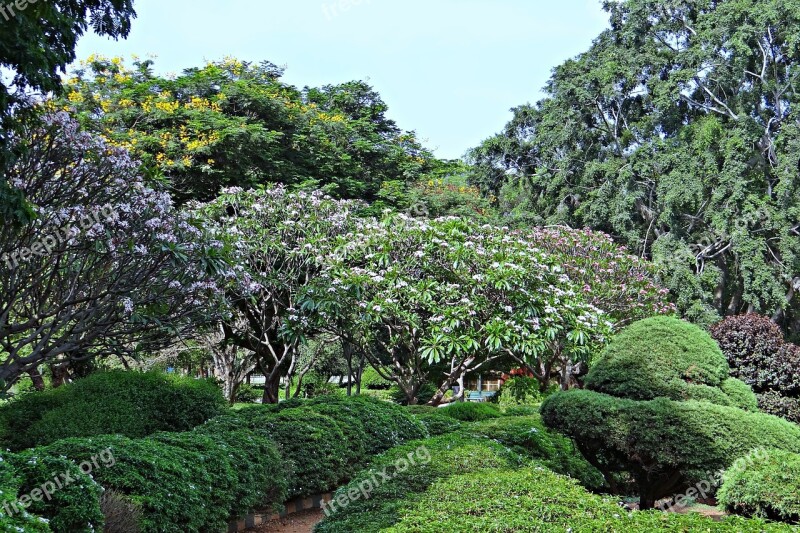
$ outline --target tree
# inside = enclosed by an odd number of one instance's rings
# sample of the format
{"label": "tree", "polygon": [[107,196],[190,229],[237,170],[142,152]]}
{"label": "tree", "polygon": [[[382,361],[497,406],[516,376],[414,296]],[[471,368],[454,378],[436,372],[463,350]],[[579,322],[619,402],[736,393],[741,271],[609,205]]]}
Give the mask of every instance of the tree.
{"label": "tree", "polygon": [[[136,15],[133,9],[133,0],[51,0],[39,2],[24,2],[3,4],[0,14],[5,19],[1,22],[3,30],[0,34],[0,66],[16,73],[10,84],[0,79],[0,169],[8,169],[18,155],[12,148],[12,132],[30,118],[31,104],[25,93],[29,90],[58,93],[61,89],[60,72],[75,59],[74,51],[78,38],[91,26],[96,33],[114,38],[127,37],[132,20]],[[33,214],[18,190],[8,186],[4,174],[0,181],[0,215],[4,221],[29,222]]]}
{"label": "tree", "polygon": [[750,311],[765,313],[788,329],[797,329],[800,246],[800,198],[798,178],[797,80],[793,73],[800,61],[797,37],[800,26],[800,4],[775,0],[748,2],[629,0],[604,4],[611,17],[611,28],[600,35],[588,51],[556,68],[546,87],[547,96],[535,105],[518,107],[506,129],[471,152],[476,169],[473,179],[483,190],[499,196],[502,211],[525,218],[528,223],[565,224],[604,231],[631,248],[636,255],[650,257],[665,269],[664,279],[683,315],[707,325],[726,315]]}
{"label": "tree", "polygon": [[613,490],[622,492],[624,475],[633,477],[640,499],[640,509],[651,509],[658,499],[677,494],[695,484],[706,483],[705,494],[712,494],[720,471],[758,447],[800,451],[800,428],[779,418],[756,412],[754,393],[746,385],[728,376],[729,369],[725,358],[712,338],[697,326],[671,317],[654,317],[633,323],[612,339],[586,377],[586,390],[561,392],[546,399],[541,408],[544,424],[573,438],[586,459],[604,473]]}
{"label": "tree", "polygon": [[268,62],[256,64],[229,59],[188,69],[173,79],[155,75],[152,70],[153,62],[136,60],[130,69],[120,60],[91,56],[68,83],[65,96],[51,105],[75,109],[83,125],[105,135],[112,142],[126,147],[142,160],[154,178],[166,184],[180,205],[189,200],[212,201],[224,187],[256,188],[268,184],[282,184],[293,189],[322,189],[336,197],[374,200],[384,180],[415,180],[432,164],[433,156],[422,148],[412,132],[404,132],[384,116],[387,106],[369,86],[361,82],[301,91],[280,80],[284,70]]}
{"label": "tree", "polygon": [[176,212],[168,195],[145,187],[135,162],[124,149],[111,147],[97,137],[82,131],[64,112],[45,117],[43,126],[28,129],[13,141],[24,145],[24,154],[8,172],[9,184],[23,193],[35,210],[36,220],[23,227],[4,225],[0,228],[0,344],[0,377],[6,390],[22,374],[43,364],[66,360],[77,361],[161,346],[203,319],[199,311],[203,300],[217,289],[208,273],[217,265],[217,252],[187,217]]}
{"label": "tree", "polygon": [[246,191],[236,188],[226,189],[218,199],[208,204],[192,204],[192,211],[205,226],[212,237],[222,243],[226,251],[229,268],[219,273],[218,285],[225,289],[221,304],[223,311],[222,326],[225,346],[235,346],[253,352],[257,367],[266,377],[263,403],[277,403],[280,379],[296,366],[299,346],[313,331],[299,301],[301,290],[315,278],[322,268],[323,258],[338,236],[347,233],[352,225],[352,213],[360,204],[350,201],[333,199],[320,191],[289,193],[285,187],[278,186],[258,191]]}
{"label": "tree", "polygon": [[500,358],[508,357],[536,368],[538,378],[549,381],[545,368],[561,357],[571,361],[586,360],[608,330],[601,312],[585,303],[552,258],[536,249],[519,235],[509,235],[506,230],[451,217],[429,221],[391,213],[379,221],[366,220],[329,256],[328,265],[306,299],[306,306],[318,313],[326,324],[337,325],[336,317],[345,316],[344,328],[361,332],[364,352],[376,371],[399,385],[409,404],[415,404],[421,385],[432,380],[440,386],[430,403],[439,404],[447,390],[467,372],[475,371]]}

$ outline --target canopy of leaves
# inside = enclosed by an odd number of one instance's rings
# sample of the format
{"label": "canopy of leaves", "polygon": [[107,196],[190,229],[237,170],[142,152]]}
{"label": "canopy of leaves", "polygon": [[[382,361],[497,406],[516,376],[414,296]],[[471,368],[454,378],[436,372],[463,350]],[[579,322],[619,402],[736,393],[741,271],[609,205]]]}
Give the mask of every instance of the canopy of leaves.
{"label": "canopy of leaves", "polygon": [[472,180],[486,192],[499,195],[501,208],[532,223],[563,223],[603,230],[629,246],[638,255],[650,256],[665,267],[666,279],[681,311],[694,320],[709,323],[717,316],[751,310],[776,316],[787,328],[797,328],[797,290],[800,285],[800,192],[798,166],[798,79],[794,72],[800,62],[800,3],[794,1],[630,0],[604,3],[611,18],[611,28],[600,35],[588,51],[556,68],[546,88],[547,97],[534,105],[520,106],[504,130],[471,152],[477,167]]}

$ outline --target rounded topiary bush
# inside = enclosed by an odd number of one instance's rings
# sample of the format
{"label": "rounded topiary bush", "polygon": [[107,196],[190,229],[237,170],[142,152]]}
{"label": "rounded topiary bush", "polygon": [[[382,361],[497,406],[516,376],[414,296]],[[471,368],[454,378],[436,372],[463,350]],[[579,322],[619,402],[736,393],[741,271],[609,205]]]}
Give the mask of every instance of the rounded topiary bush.
{"label": "rounded topiary bush", "polygon": [[784,451],[774,450],[763,450],[744,460],[739,461],[725,472],[723,484],[718,493],[719,503],[734,513],[796,523],[800,521],[800,455]]}
{"label": "rounded topiary bush", "polygon": [[721,385],[721,390],[730,400],[732,406],[748,411],[755,412],[759,410],[757,398],[751,387],[739,379],[733,378],[727,378]]}
{"label": "rounded topiary bush", "polygon": [[457,402],[440,409],[441,413],[461,421],[470,422],[495,418],[502,416],[501,412],[495,405],[482,402]]}
{"label": "rounded topiary bush", "polygon": [[62,438],[91,436],[105,434],[119,434],[131,437],[142,437],[158,431],[186,431],[226,411],[226,403],[218,387],[212,381],[178,377],[155,372],[145,373],[121,371],[111,371],[98,373],[59,388],[42,392],[31,393],[0,407],[0,430],[3,445],[13,450],[28,448],[49,443]]}
{"label": "rounded topiary bush", "polygon": [[[613,337],[585,378],[585,385],[588,389],[618,397],[642,400],[649,400],[659,397],[682,400],[702,395],[709,399],[713,399],[713,393],[702,389],[702,385],[718,389],[729,374],[727,361],[714,340],[703,329],[684,321],[670,317],[654,317],[635,322]],[[693,386],[701,386],[701,390],[693,391]]]}
{"label": "rounded topiary bush", "polygon": [[455,431],[462,427],[461,421],[440,412],[440,408],[429,406],[408,406],[409,411],[414,414],[415,418],[421,422],[426,428],[430,436],[434,436],[441,435]]}

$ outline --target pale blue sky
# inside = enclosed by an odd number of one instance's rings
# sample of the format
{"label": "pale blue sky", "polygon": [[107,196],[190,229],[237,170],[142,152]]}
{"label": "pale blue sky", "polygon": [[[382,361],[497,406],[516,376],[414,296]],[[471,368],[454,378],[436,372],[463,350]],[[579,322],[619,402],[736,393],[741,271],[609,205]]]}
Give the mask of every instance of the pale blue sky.
{"label": "pale blue sky", "polygon": [[501,129],[510,117],[510,107],[537,100],[553,66],[587,49],[593,38],[607,26],[607,18],[596,0],[268,0],[134,0],[138,15],[128,40],[116,42],[89,34],[78,42],[78,59],[85,59],[91,52],[109,56],[156,55],[156,70],[161,73],[173,73],[227,56],[253,61],[267,60],[287,68],[284,80],[301,88],[360,79],[369,80],[391,108],[389,114],[403,129],[413,129],[439,157],[455,158]]}

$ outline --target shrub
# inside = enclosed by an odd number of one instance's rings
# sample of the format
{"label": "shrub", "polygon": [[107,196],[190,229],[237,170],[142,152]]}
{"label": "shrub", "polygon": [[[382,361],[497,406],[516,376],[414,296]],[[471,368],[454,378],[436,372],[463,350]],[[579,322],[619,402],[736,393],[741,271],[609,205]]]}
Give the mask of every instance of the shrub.
{"label": "shrub", "polygon": [[768,391],[761,394],[757,395],[759,409],[766,413],[781,417],[796,424],[800,424],[800,398],[788,398],[775,391]]}
{"label": "shrub", "polygon": [[470,422],[500,417],[502,414],[498,408],[491,404],[480,402],[457,402],[440,409],[443,414],[462,421]]}
{"label": "shrub", "polygon": [[[142,533],[220,530],[225,529],[236,494],[236,474],[233,466],[223,451],[215,449],[213,439],[193,432],[173,437],[180,440],[180,446],[174,446],[152,439],[131,439],[121,436],[105,436],[77,439],[66,439],[32,451],[50,459],[64,457],[75,463],[89,460],[103,450],[111,450],[114,465],[103,464],[91,474],[97,483],[118,493],[140,509],[141,515],[139,526]],[[91,497],[84,497],[83,506],[86,510],[99,507],[99,494]],[[64,514],[63,506],[54,501],[46,504],[59,517]],[[59,531],[85,531],[76,520],[70,529],[55,528]],[[53,469],[47,469],[47,475],[52,475]]]}
{"label": "shrub", "polygon": [[493,399],[493,403],[497,403],[502,406],[523,405],[535,405],[540,404],[543,399],[543,395],[540,390],[539,382],[534,378],[523,376],[515,376],[505,382],[501,387]]}
{"label": "shrub", "polygon": [[366,427],[371,421],[361,417],[358,409],[354,404],[346,402],[338,404],[323,402],[318,402],[313,404],[309,404],[307,408],[317,413],[327,416],[336,421],[342,431],[348,448],[347,459],[348,466],[344,477],[348,477],[367,462],[370,457],[366,454],[369,438]]}
{"label": "shrub", "polygon": [[791,522],[800,522],[800,455],[778,450],[765,450],[748,461],[741,461],[725,472],[723,484],[718,493],[719,503],[734,513]]}
{"label": "shrub", "polygon": [[[359,474],[348,484],[338,490],[331,505],[326,511],[330,515],[314,529],[318,533],[342,533],[379,531],[397,522],[402,506],[412,504],[434,482],[458,473],[484,471],[487,479],[494,475],[494,469],[518,467],[525,463],[522,458],[499,444],[488,440],[479,441],[455,434],[408,443],[394,448],[377,458],[370,469]],[[362,488],[370,494],[368,499],[363,497],[349,498],[348,493],[360,493]],[[399,469],[399,465],[408,465],[410,456],[415,459],[415,464]],[[370,481],[374,476],[382,481],[375,484]]]}
{"label": "shrub", "polygon": [[721,385],[722,392],[729,398],[732,406],[737,407],[743,410],[754,412],[758,411],[758,401],[751,387],[739,379],[733,378],[727,378]]}
{"label": "shrub", "polygon": [[352,412],[355,416],[365,422],[364,426],[368,436],[365,452],[369,458],[406,441],[423,438],[427,435],[422,423],[401,406],[366,396],[360,395],[351,397],[341,396],[329,396],[311,399],[308,403],[309,407],[314,409],[316,405],[327,405]]}
{"label": "shrub", "polygon": [[606,479],[611,480],[615,472],[629,472],[637,482],[642,508],[649,508],[659,498],[675,494],[698,482],[709,479],[709,473],[728,467],[734,460],[757,448],[773,448],[800,452],[800,427],[773,416],[697,401],[677,402],[662,398],[650,401],[637,401],[621,399],[591,391],[575,390],[553,395],[542,404],[542,418],[546,425],[574,439],[584,456],[602,469]]}
{"label": "shrub", "polygon": [[672,317],[655,317],[635,322],[617,334],[603,351],[599,359],[591,368],[585,379],[586,388],[615,396],[640,400],[649,400],[659,397],[681,400],[707,391],[690,391],[692,385],[703,385],[718,388],[728,376],[728,366],[724,356],[714,340],[700,328],[687,322]]}
{"label": "shrub", "polygon": [[245,383],[240,385],[236,393],[236,403],[247,403],[251,404],[258,403],[262,396],[261,392],[253,386]]}
{"label": "shrub", "polygon": [[119,434],[131,437],[142,437],[158,431],[186,431],[223,412],[227,408],[220,390],[210,381],[184,378],[158,373],[144,373],[120,371],[98,373],[59,388],[43,392],[28,394],[0,408],[1,442],[13,451],[49,443],[62,438],[91,436],[105,434]]}
{"label": "shrub", "polygon": [[575,478],[583,485],[593,490],[602,488],[605,484],[602,474],[582,457],[571,441],[562,435],[547,430],[538,414],[534,416],[516,417],[505,417],[477,422],[464,427],[463,434],[487,437],[511,448],[516,452],[534,459],[554,471]]}
{"label": "shrub", "polygon": [[784,344],[782,330],[767,317],[754,314],[731,316],[711,327],[710,333],[717,341],[731,368],[731,375],[751,385],[755,391],[760,392],[769,389],[782,390],[783,386],[775,382],[784,380],[770,371],[775,357]]}
{"label": "shrub", "polygon": [[[47,519],[31,514],[28,510],[19,507],[18,499],[23,493],[21,489],[22,482],[20,474],[8,460],[11,454],[5,454],[0,460],[0,510],[0,529],[4,532],[47,533],[51,532]],[[13,504],[18,506],[19,512],[14,511]]]}
{"label": "shrub", "polygon": [[443,413],[439,412],[440,408],[428,407],[427,410],[417,410],[413,411],[416,419],[422,422],[430,436],[436,436],[454,432],[463,426],[460,421]]}
{"label": "shrub", "polygon": [[403,518],[393,527],[383,530],[388,533],[432,533],[440,531],[493,531],[497,532],[586,531],[620,531],[649,533],[653,531],[704,531],[742,533],[758,533],[788,530],[782,526],[768,524],[758,520],[747,520],[736,517],[724,519],[720,522],[695,514],[681,515],[672,513],[624,511],[612,500],[589,493],[573,481],[541,467],[532,467],[519,470],[499,470],[487,475],[481,472],[467,473],[436,481],[425,494],[406,505],[398,512]]}
{"label": "shrub", "polygon": [[393,382],[382,377],[378,373],[373,367],[369,366],[362,371],[361,384],[362,389],[379,390],[388,390],[393,384]]}

